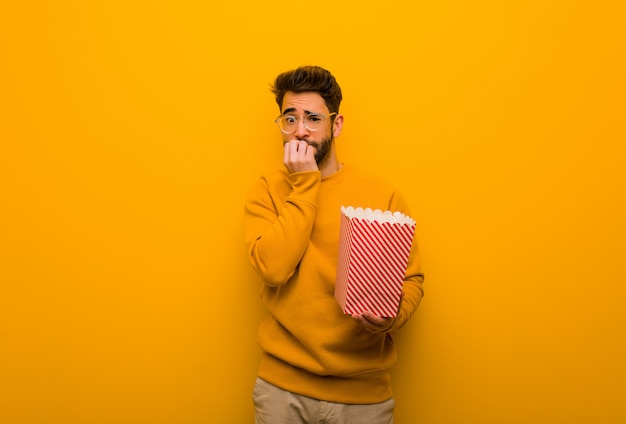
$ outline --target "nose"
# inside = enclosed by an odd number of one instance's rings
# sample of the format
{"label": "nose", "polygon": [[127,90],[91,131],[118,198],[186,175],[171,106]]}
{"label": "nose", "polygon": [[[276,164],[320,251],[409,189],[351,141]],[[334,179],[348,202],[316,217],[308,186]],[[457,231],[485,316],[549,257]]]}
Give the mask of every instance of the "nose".
{"label": "nose", "polygon": [[309,135],[309,131],[304,124],[304,119],[299,119],[295,130],[294,135],[296,138],[300,139],[304,138]]}

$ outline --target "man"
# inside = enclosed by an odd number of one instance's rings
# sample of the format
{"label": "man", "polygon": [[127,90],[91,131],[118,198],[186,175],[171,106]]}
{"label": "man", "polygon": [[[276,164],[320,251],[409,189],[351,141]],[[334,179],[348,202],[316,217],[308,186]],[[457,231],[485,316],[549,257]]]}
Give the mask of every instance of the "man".
{"label": "man", "polygon": [[379,317],[369,312],[351,316],[344,314],[334,296],[338,255],[341,205],[395,211],[410,215],[403,197],[390,186],[338,160],[334,141],[341,133],[345,117],[338,112],[343,93],[332,74],[321,67],[307,66],[281,74],[276,78],[273,89],[281,114],[276,120],[282,135],[285,169],[259,179],[248,194],[245,211],[245,235],[251,264],[263,280],[261,297],[269,313],[259,328],[258,341],[263,353],[254,394],[257,424],[332,423],[384,424],[393,422],[393,402],[389,370],[397,357],[390,333],[404,325],[418,307],[423,295],[421,274],[416,242],[412,248],[403,288],[403,295],[396,318]]}

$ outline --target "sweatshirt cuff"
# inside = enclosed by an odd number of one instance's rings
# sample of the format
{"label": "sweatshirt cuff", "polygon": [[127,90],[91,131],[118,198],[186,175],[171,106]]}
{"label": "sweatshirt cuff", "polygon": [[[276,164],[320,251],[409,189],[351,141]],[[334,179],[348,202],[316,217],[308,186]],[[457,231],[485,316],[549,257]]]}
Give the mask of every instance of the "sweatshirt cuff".
{"label": "sweatshirt cuff", "polygon": [[310,203],[317,203],[317,198],[321,181],[321,171],[307,171],[305,172],[299,172],[291,174],[290,176],[292,183],[292,193],[288,196],[291,198],[306,201]]}

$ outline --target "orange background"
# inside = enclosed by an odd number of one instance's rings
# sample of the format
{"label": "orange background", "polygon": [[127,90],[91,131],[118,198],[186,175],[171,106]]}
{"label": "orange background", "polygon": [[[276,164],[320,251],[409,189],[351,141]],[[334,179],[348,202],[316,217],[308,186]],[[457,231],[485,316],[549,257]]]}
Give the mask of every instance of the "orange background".
{"label": "orange background", "polygon": [[406,194],[416,219],[426,275],[426,297],[418,314],[397,336],[400,358],[394,374],[398,423],[546,423],[623,423],[626,419],[624,396],[625,367],[626,113],[624,5],[619,1],[462,1],[374,3],[314,2],[70,1],[4,2],[0,9],[0,421],[4,423],[252,423],[251,395],[259,354],[255,341],[257,324],[263,311],[258,298],[259,282],[246,261],[241,224],[244,193],[260,174],[281,167],[280,136],[272,121],[279,112],[268,89],[276,74],[305,63],[325,66],[334,73],[343,87],[345,124],[338,146],[340,159],[386,174]]}

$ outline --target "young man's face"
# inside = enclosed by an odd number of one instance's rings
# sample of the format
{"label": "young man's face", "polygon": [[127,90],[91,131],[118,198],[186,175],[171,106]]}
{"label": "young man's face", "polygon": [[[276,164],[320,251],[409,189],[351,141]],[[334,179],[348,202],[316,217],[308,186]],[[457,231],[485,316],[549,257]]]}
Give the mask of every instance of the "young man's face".
{"label": "young man's face", "polygon": [[[315,158],[318,165],[325,160],[330,150],[331,150],[333,138],[339,135],[341,128],[342,117],[339,115],[333,120],[323,98],[317,92],[307,92],[301,93],[287,92],[283,99],[281,112],[283,116],[293,116],[299,120],[293,132],[287,133],[281,132],[284,143],[294,139],[306,141],[311,146],[315,148]],[[306,127],[303,117],[307,116],[312,114],[323,115],[324,119],[323,126],[316,130],[311,130]]]}

